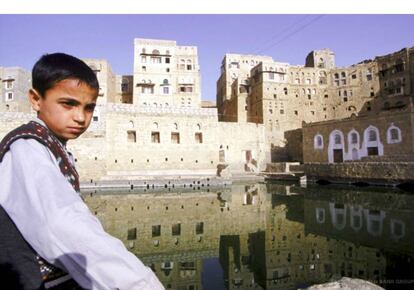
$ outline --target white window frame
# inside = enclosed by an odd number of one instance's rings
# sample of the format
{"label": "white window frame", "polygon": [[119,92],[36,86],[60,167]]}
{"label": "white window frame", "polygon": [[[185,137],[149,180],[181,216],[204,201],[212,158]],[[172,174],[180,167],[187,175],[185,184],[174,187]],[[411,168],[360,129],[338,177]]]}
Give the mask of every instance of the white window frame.
{"label": "white window frame", "polygon": [[[390,126],[387,130],[387,142],[388,144],[392,144],[401,143],[402,142],[402,138],[401,129],[396,126],[395,126],[392,122]],[[392,139],[391,131],[392,129],[396,129],[398,133],[398,138],[396,139]]]}
{"label": "white window frame", "polygon": [[[333,149],[342,149],[343,155],[343,161],[347,160],[346,157],[344,150],[345,148],[344,140],[344,136],[343,132],[337,129],[335,129],[330,133],[329,137],[328,152],[328,161],[329,163],[333,163],[334,161]],[[338,134],[340,137],[340,144],[335,143],[335,136]]]}
{"label": "white window frame", "polygon": [[[319,150],[324,148],[323,136],[322,135],[318,133],[318,135],[317,133],[314,137],[314,149],[316,150],[320,149]],[[321,145],[318,144],[318,137],[322,138],[321,139]]]}
{"label": "white window frame", "polygon": [[[5,95],[5,100],[8,101],[13,101],[14,99],[14,93],[12,92],[6,92]],[[10,96],[12,97],[9,97]]]}
{"label": "white window frame", "polygon": [[[374,125],[369,125],[364,131],[363,137],[364,135],[363,142],[361,148],[362,152],[361,157],[366,156],[368,156],[367,149],[369,147],[378,147],[378,155],[381,156],[384,154],[383,148],[383,144],[381,142],[380,133],[377,127],[373,126]],[[369,133],[372,129],[376,132],[377,140],[375,141],[369,141]]]}
{"label": "white window frame", "polygon": [[[348,134],[348,157],[347,159],[351,160],[355,160],[353,155],[353,150],[356,150],[357,152],[357,157],[356,161],[360,159],[361,152],[360,154],[360,136],[359,132],[354,129],[352,129]],[[356,143],[352,143],[352,135],[355,134],[356,134]]]}

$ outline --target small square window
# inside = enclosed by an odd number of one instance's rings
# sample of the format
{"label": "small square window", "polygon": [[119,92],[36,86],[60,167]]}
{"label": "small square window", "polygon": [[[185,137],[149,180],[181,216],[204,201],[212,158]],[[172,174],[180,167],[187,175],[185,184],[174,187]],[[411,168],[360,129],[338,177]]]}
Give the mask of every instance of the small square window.
{"label": "small square window", "polygon": [[12,89],[13,87],[13,81],[12,80],[9,80],[5,81],[5,88],[8,89]]}
{"label": "small square window", "polygon": [[158,132],[151,132],[151,142],[154,143],[160,143],[160,133]]}
{"label": "small square window", "polygon": [[177,132],[172,132],[171,135],[171,143],[176,144],[180,144],[180,134]]}
{"label": "small square window", "polygon": [[204,223],[202,222],[198,222],[196,225],[196,232],[197,236],[199,234],[203,234],[204,232]]}
{"label": "small square window", "polygon": [[203,143],[203,138],[202,133],[198,132],[196,133],[195,134],[195,142],[201,144],[199,143]]}
{"label": "small square window", "polygon": [[181,235],[181,224],[179,223],[175,224],[173,224],[172,227],[172,234],[173,236],[177,236]]}
{"label": "small square window", "polygon": [[135,228],[130,228],[132,229],[128,229],[127,236],[127,240],[136,240],[137,238],[137,229]]}
{"label": "small square window", "polygon": [[156,225],[152,226],[152,237],[159,237],[161,234],[161,225]]}
{"label": "small square window", "polygon": [[136,143],[136,131],[127,131],[127,138],[128,142]]}

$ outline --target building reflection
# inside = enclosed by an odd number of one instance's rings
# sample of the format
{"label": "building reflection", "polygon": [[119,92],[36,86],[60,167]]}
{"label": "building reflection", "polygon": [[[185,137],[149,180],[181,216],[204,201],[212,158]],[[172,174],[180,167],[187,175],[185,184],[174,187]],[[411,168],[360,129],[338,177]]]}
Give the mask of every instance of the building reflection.
{"label": "building reflection", "polygon": [[307,194],[304,202],[305,224],[307,231],[312,233],[342,240],[352,241],[353,243],[400,253],[414,254],[414,225],[409,222],[414,216],[414,196],[396,193],[360,192],[356,191],[352,193],[346,190],[337,189],[323,192],[324,193],[310,192]]}
{"label": "building reflection", "polygon": [[[393,261],[381,248],[412,254],[413,237],[412,228],[408,222],[414,215],[407,205],[412,201],[408,198],[388,194],[383,207],[377,194],[344,194],[340,191],[315,193],[311,190],[295,186],[263,184],[234,184],[230,187],[210,192],[185,192],[101,194],[84,194],[85,200],[91,210],[100,220],[107,231],[122,240],[130,251],[136,254],[144,263],[152,268],[167,289],[191,290],[203,290],[203,259],[218,258],[223,271],[223,283],[226,289],[290,289],[323,282],[339,276],[357,277],[375,282],[385,278]],[[401,208],[390,206],[392,200]]]}

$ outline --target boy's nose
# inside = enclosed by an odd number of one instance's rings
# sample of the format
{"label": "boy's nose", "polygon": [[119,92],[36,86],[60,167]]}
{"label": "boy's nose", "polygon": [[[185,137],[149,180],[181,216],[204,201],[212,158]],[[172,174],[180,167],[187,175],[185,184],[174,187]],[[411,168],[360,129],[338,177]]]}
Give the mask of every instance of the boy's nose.
{"label": "boy's nose", "polygon": [[78,111],[77,109],[74,115],[74,120],[79,123],[84,123],[86,118],[85,116],[85,112],[84,111],[79,109]]}

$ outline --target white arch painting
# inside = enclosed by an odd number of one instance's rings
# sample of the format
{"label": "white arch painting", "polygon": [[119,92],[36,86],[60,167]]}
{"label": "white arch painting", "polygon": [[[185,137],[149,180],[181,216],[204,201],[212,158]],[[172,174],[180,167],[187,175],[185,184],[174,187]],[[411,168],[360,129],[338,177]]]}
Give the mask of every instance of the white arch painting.
{"label": "white arch painting", "polygon": [[[342,150],[342,160],[344,160],[344,137],[343,133],[339,130],[335,129],[335,130],[331,132],[329,136],[328,155],[328,162],[333,164],[334,160],[334,151],[338,150],[337,152],[341,152],[339,150]],[[339,153],[338,153],[336,154],[341,154]]]}
{"label": "white arch painting", "polygon": [[358,132],[354,129],[352,129],[348,134],[348,157],[345,159],[352,160],[356,160],[360,159],[360,137]]}
{"label": "white arch painting", "polygon": [[[383,151],[383,144],[381,143],[379,131],[377,127],[370,125],[369,127],[364,130],[364,135],[363,142],[361,148],[361,157],[364,156],[368,156],[368,151],[370,147],[372,151],[377,150],[376,155],[382,156],[384,154]],[[370,155],[374,155],[376,154],[372,154]]]}

